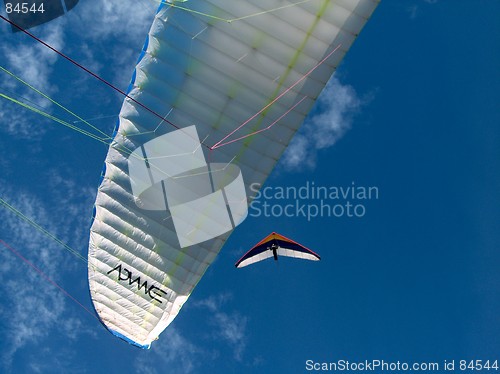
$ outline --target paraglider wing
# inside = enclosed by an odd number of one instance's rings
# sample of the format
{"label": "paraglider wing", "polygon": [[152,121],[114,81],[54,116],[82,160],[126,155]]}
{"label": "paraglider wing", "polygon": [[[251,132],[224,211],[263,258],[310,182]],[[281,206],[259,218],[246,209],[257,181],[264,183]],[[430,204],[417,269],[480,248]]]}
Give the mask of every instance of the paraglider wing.
{"label": "paraglider wing", "polygon": [[[5,7],[9,20],[22,29],[28,29],[43,24],[63,15],[76,6],[79,0],[45,0],[41,1],[33,0],[4,0]],[[11,24],[12,32],[17,32],[22,31],[17,27]]]}
{"label": "paraglider wing", "polygon": [[320,256],[311,250],[296,242],[277,233],[273,232],[257,244],[240,258],[236,263],[234,267],[241,268],[269,258],[274,257],[276,261],[278,256],[283,256],[296,258],[316,261],[320,260]]}
{"label": "paraglider wing", "polygon": [[[184,2],[170,0],[161,4],[153,22],[122,107],[112,143],[108,151],[96,200],[89,245],[89,286],[94,307],[103,324],[114,334],[140,347],[147,348],[174,319],[234,228],[248,215],[248,196],[253,196],[254,188],[263,184],[334,71],[377,5],[378,0],[195,0]],[[297,255],[299,251],[289,242],[276,255]]]}

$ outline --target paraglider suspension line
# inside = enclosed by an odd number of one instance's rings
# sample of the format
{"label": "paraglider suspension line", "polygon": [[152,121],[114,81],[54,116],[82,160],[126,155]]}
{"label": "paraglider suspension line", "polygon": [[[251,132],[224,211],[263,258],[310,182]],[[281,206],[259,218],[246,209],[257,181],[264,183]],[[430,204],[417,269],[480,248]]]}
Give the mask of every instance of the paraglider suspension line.
{"label": "paraglider suspension line", "polygon": [[[122,95],[135,103],[152,114],[171,125],[177,129],[182,131],[182,128],[181,128],[172,122],[166,119],[156,112],[140,102],[130,96],[125,92],[106,80],[79,63],[70,57],[53,47],[47,43],[21,27],[7,18],[0,14],[1,19],[7,22],[46,47],[59,55],[76,66],[111,88]],[[207,144],[201,143],[201,144],[209,149],[211,148]]]}

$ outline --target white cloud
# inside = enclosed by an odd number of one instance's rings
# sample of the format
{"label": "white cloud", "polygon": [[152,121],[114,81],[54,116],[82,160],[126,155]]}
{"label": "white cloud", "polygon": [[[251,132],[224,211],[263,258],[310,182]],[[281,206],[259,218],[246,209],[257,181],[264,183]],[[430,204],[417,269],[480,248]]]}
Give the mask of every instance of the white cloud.
{"label": "white cloud", "polygon": [[[422,4],[420,3],[416,4],[413,4],[407,7],[406,10],[409,14],[410,19],[414,20],[415,19],[418,17],[421,12],[420,5]],[[422,0],[420,1],[430,5],[436,4],[439,1],[437,0]]]}
{"label": "white cloud", "polygon": [[202,311],[207,323],[203,326],[203,330],[197,334],[197,343],[191,341],[182,335],[175,326],[170,326],[163,332],[158,341],[153,343],[151,351],[144,352],[136,362],[136,368],[143,373],[152,374],[159,374],[163,372],[165,367],[169,367],[169,371],[186,373],[197,372],[203,372],[203,364],[220,357],[219,348],[227,346],[232,350],[234,359],[238,361],[242,360],[247,341],[247,318],[237,312],[226,312],[225,305],[233,298],[230,294],[224,293],[201,300],[190,300],[189,309]]}
{"label": "white cloud", "polygon": [[[121,0],[95,0],[91,2],[81,2],[66,16],[71,20],[78,18],[82,21],[78,23],[78,28],[85,33],[82,37],[86,39],[99,40],[111,38],[118,40],[127,40],[141,38],[143,41],[145,37],[144,29],[148,30],[152,22],[156,7],[153,2],[147,1],[133,1],[129,2]],[[88,27],[90,21],[93,27]]]}
{"label": "white cloud", "polygon": [[210,312],[209,323],[214,329],[210,338],[227,343],[233,350],[233,355],[236,360],[241,361],[243,353],[245,349],[247,340],[247,334],[246,329],[248,318],[237,312],[233,312],[229,313],[224,310],[223,305],[232,298],[230,294],[220,294],[222,295],[213,296],[193,303],[195,307],[206,308]]}
{"label": "white cloud", "polygon": [[[112,70],[119,83],[126,86],[132,74],[132,70],[153,18],[155,6],[147,7],[143,3],[125,2],[118,0],[99,0],[90,2],[82,2],[65,16],[32,30],[34,34],[51,45],[76,59],[82,58],[84,64],[98,73],[106,64],[114,66]],[[0,371],[10,371],[14,369],[18,352],[29,349],[40,352],[46,341],[54,335],[73,341],[83,334],[92,334],[92,329],[85,329],[78,315],[80,311],[73,307],[68,308],[68,300],[63,293],[48,282],[39,274],[0,245],[0,284],[4,285],[0,290],[2,323],[0,330],[5,349],[0,353]],[[0,197],[4,198],[24,214],[75,248],[86,248],[92,204],[95,198],[95,189],[76,185],[59,164],[55,170],[40,169],[42,175],[46,175],[47,186],[52,193],[43,200],[25,191],[8,187],[12,182],[0,179]],[[74,68],[52,51],[21,33],[13,34],[4,28],[5,34],[0,45],[0,64],[32,85],[50,96],[68,97],[68,85],[57,86],[56,79],[62,72],[55,67]],[[11,245],[52,279],[64,287],[64,278],[68,271],[81,265],[76,258],[66,253],[61,246],[9,212],[4,207],[0,207],[0,237]],[[39,124],[43,119],[27,110],[0,98],[0,131],[16,138],[36,142],[43,138],[45,131]],[[5,73],[0,71],[0,91],[49,112],[53,110],[52,104]],[[47,371],[48,364],[60,365],[56,362],[59,358],[51,352],[46,352],[46,356],[52,358],[43,362],[34,354],[31,364],[32,371]],[[88,90],[78,95],[94,100],[96,94],[83,85],[78,86]],[[15,155],[11,154],[8,159],[0,161],[2,168],[8,168]],[[176,341],[174,331],[174,343],[186,350],[186,345],[179,334]],[[35,147],[30,142],[29,146],[32,153]],[[190,365],[187,360],[184,366],[189,369]],[[19,149],[20,153],[27,150]]]}
{"label": "white cloud", "polygon": [[[114,70],[114,76],[109,78],[112,82],[122,88],[126,87],[130,80],[132,72],[154,17],[158,3],[146,0],[127,2],[120,0],[95,0],[91,2],[80,2],[74,13],[70,12],[67,17],[75,28],[75,32],[80,36],[82,47],[86,56],[84,65],[93,67],[98,74],[101,67],[95,61],[104,59],[112,63]],[[92,27],[87,26],[92,23]]]}
{"label": "white cloud", "polygon": [[[53,71],[53,66],[57,60],[57,55],[42,45],[34,41],[27,43],[20,43],[18,39],[12,38],[10,42],[6,41],[0,45],[0,65],[9,70],[28,83],[50,95],[57,91],[57,87],[51,84],[51,75]],[[0,128],[10,134],[20,138],[35,138],[44,133],[43,128],[33,125],[31,116],[28,110],[22,109],[2,98],[0,98]],[[8,95],[42,109],[47,109],[51,103],[35,92],[24,86],[2,71],[0,75],[0,92]],[[63,28],[64,23],[59,22],[44,30],[38,35],[44,40],[58,49],[62,49],[64,45]],[[20,35],[24,39],[28,38]]]}
{"label": "white cloud", "polygon": [[206,322],[196,336],[196,342],[188,339],[174,326],[169,326],[161,335],[158,341],[153,343],[150,351],[146,351],[140,355],[135,365],[137,370],[147,374],[159,374],[164,372],[164,368],[168,367],[170,372],[180,372],[185,373],[202,372],[205,364],[212,361],[221,356],[220,351],[221,347],[229,347],[233,352],[233,358],[241,362],[247,339],[246,327],[248,318],[237,312],[226,312],[225,305],[233,298],[230,294],[224,293],[202,300],[191,300],[188,307],[202,312]]}
{"label": "white cloud", "polygon": [[[28,348],[38,350],[45,345],[45,341],[55,334],[73,340],[80,334],[89,334],[89,329],[77,328],[80,314],[73,317],[73,313],[81,313],[73,307],[68,310],[67,305],[68,300],[63,293],[46,279],[44,275],[64,287],[63,279],[66,272],[78,266],[76,258],[66,253],[62,247],[27,223],[21,220],[1,205],[0,210],[1,238],[16,251],[42,271],[42,275],[5,247],[0,244],[0,285],[1,311],[3,323],[0,327],[1,336],[6,348],[0,354],[0,366],[7,372],[14,368],[13,362],[18,351]],[[66,242],[78,231],[78,221],[82,215],[80,205],[80,214],[65,215],[66,206],[50,204],[18,189],[14,191],[10,189],[0,180],[0,196],[24,214]],[[68,203],[78,194],[77,189],[66,189]],[[34,366],[40,357],[34,354],[33,359]]]}
{"label": "white cloud", "polygon": [[[52,51],[35,41],[27,43],[15,43],[17,39],[12,39],[12,43],[2,43],[1,53],[5,59],[3,64],[10,66],[13,71],[22,78],[36,87],[45,87],[45,90],[49,92],[56,89],[50,85],[49,77],[52,72],[53,65],[57,60],[57,55]],[[45,28],[38,36],[58,50],[64,49],[64,39],[63,35],[64,22],[55,23],[49,28]],[[46,102],[40,102],[41,106]],[[33,98],[38,99],[38,95]],[[16,44],[14,48],[12,44]]]}
{"label": "white cloud", "polygon": [[[46,173],[46,179],[51,192],[50,200],[57,203],[58,209],[66,218],[65,223],[58,226],[59,235],[71,241],[71,245],[76,248],[84,248],[88,243],[88,229],[90,225],[93,204],[94,204],[97,191],[95,186],[84,185],[80,185],[75,182],[73,174],[79,172],[59,165],[57,169],[49,169]],[[69,225],[67,219],[71,220],[71,225]],[[76,228],[85,228],[83,229],[74,229]]]}
{"label": "white cloud", "polygon": [[407,7],[407,11],[409,14],[411,20],[415,19],[418,15],[419,11],[419,7],[416,5],[412,5]]}
{"label": "white cloud", "polygon": [[[136,61],[154,16],[156,6],[155,2],[143,0],[138,2],[124,2],[120,0],[98,0],[89,2],[81,2],[66,15],[29,31],[56,49],[74,58],[99,75],[105,64],[113,66],[112,72],[113,76],[105,78],[123,89],[127,87]],[[62,60],[56,53],[39,43],[20,33],[12,34],[5,29],[7,36],[0,46],[0,60],[2,65],[30,84],[48,95],[52,96],[59,91],[63,92],[68,88],[55,85],[56,75],[61,74],[61,70],[55,69],[56,62]],[[38,139],[46,132],[38,124],[42,118],[0,97],[0,130],[21,139]],[[0,92],[8,94],[50,112],[52,108],[50,102],[0,71]],[[80,82],[71,82],[81,88],[77,95],[93,99],[95,92],[80,92],[85,86]],[[113,94],[112,90],[103,85],[103,90],[109,94]],[[68,62],[64,62],[65,69],[79,69],[70,66]],[[83,79],[95,79],[82,72]]]}
{"label": "white cloud", "polygon": [[[3,264],[0,276],[0,283],[6,285],[0,289],[3,307],[2,314],[3,318],[6,322],[2,331],[3,339],[9,341],[8,348],[3,351],[1,356],[5,367],[9,367],[16,352],[23,347],[29,344],[33,344],[48,336],[50,330],[56,327],[57,321],[64,311],[64,304],[63,295],[59,294],[48,282],[21,260],[2,246],[0,253],[1,260]],[[27,224],[20,222],[2,207],[0,214],[2,225],[2,229],[10,238],[20,238],[10,243],[12,247],[56,280],[58,279],[57,264],[64,261],[60,255],[60,251],[56,246]],[[51,222],[43,208],[36,200],[20,193],[12,203],[20,208],[28,216],[33,216],[38,222]]]}
{"label": "white cloud", "polygon": [[30,373],[70,373],[74,374],[79,373],[88,373],[88,370],[84,367],[83,363],[79,363],[76,361],[78,350],[70,349],[66,346],[58,347],[58,349],[54,350],[47,346],[39,347],[36,354],[31,354],[30,357],[29,362],[26,363]]}
{"label": "white cloud", "polygon": [[367,102],[368,98],[361,98],[352,86],[348,85],[344,85],[333,75],[318,99],[312,115],[308,117],[300,130],[294,138],[284,154],[282,161],[285,168],[289,170],[297,170],[305,168],[313,169],[316,165],[317,156],[319,151],[332,146],[350,129],[354,117],[360,110],[363,105]]}
{"label": "white cloud", "polygon": [[160,339],[152,345],[151,351],[146,351],[141,354],[135,365],[138,372],[149,374],[156,374],[164,373],[167,366],[169,368],[168,372],[190,373],[196,370],[203,361],[206,352],[202,349],[186,339],[179,333],[175,327],[171,326],[162,334]]}

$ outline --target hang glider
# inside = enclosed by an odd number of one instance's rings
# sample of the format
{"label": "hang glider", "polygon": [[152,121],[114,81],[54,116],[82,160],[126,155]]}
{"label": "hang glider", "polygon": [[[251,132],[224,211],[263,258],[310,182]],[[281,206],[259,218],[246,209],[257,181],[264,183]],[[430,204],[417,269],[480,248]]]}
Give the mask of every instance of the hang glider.
{"label": "hang glider", "polygon": [[316,261],[320,261],[320,256],[314,252],[298,243],[277,233],[273,232],[258,243],[236,262],[235,267],[240,268],[244,267],[269,258],[273,257],[276,262],[279,256],[291,257],[296,258]]}

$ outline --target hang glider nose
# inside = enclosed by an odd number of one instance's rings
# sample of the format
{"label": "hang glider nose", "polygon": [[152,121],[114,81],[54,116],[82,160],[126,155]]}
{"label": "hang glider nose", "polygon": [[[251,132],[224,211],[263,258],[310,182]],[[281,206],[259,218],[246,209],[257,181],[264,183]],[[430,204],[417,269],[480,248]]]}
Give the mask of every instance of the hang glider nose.
{"label": "hang glider nose", "polygon": [[277,261],[279,256],[283,256],[316,261],[320,260],[320,256],[311,250],[296,242],[277,233],[273,232],[267,236],[253,247],[238,260],[235,265],[236,268],[241,268],[272,257]]}

